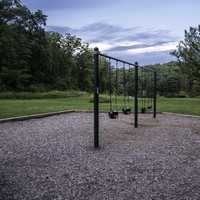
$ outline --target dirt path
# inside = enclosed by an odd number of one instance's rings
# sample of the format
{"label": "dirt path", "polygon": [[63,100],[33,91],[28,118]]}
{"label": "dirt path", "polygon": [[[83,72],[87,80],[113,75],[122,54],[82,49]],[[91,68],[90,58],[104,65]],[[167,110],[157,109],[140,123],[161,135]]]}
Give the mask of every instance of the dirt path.
{"label": "dirt path", "polygon": [[200,199],[200,119],[181,117],[169,115],[159,115],[155,121],[150,115],[140,116],[140,128],[134,130],[133,123],[133,115],[127,116],[120,115],[120,119],[116,120],[109,120],[106,114],[102,114],[100,122],[101,144],[101,150],[93,150],[93,116],[88,113],[72,113],[69,114],[20,122],[16,122],[0,124],[0,200],[19,200],[23,199],[27,200],[31,199],[38,200],[83,200],[116,200],[121,199],[126,200],[173,199],[179,200],[187,199],[196,200]]}

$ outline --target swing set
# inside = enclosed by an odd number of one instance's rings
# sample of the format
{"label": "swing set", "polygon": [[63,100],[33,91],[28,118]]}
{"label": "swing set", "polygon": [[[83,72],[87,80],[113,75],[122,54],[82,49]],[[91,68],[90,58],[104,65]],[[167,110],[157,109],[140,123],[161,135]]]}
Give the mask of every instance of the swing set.
{"label": "swing set", "polygon": [[146,113],[147,111],[152,109],[154,105],[154,84],[155,86],[154,78],[155,74],[150,70],[146,68],[142,68],[140,69],[139,80],[139,87],[138,89],[140,92],[139,96],[141,105],[140,107],[141,109],[141,113]]}
{"label": "swing set", "polygon": [[[109,102],[109,106],[108,117],[113,120],[117,120],[121,113],[127,115],[134,114],[134,125],[136,129],[138,126],[138,118],[139,110],[141,110],[141,113],[153,113],[153,118],[156,118],[156,102],[157,90],[156,92],[157,84],[157,76],[156,72],[146,67],[139,66],[137,62],[132,63],[125,61],[100,53],[97,47],[94,50],[94,73],[95,77],[94,98],[94,147],[97,148],[99,147],[99,111],[100,113],[99,104],[99,96],[101,92],[100,74],[99,71],[101,63],[101,59],[104,59],[108,65],[107,74],[108,81]],[[121,107],[119,104],[120,101]]]}
{"label": "swing set", "polygon": [[[110,60],[110,57],[109,60],[109,105],[110,103],[108,115],[110,119],[117,119],[119,114],[118,103],[119,89],[119,74],[118,61],[116,61],[115,70],[115,76],[114,85],[115,83],[114,91],[113,90],[112,85],[112,68]],[[127,89],[127,79],[126,75],[125,62],[123,65],[123,98],[122,113],[126,114],[127,115],[131,113],[131,108],[129,107],[130,99]],[[113,94],[114,93],[114,102],[113,99]],[[129,68],[130,70],[130,67]]]}

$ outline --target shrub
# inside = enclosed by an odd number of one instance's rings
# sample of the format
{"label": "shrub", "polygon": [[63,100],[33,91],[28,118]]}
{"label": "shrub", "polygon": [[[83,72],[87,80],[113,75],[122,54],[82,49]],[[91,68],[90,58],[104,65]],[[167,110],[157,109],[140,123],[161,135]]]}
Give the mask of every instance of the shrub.
{"label": "shrub", "polygon": [[[100,96],[99,99],[99,103],[109,103],[110,101],[108,97],[104,96]],[[91,97],[90,102],[91,103],[95,102],[94,101],[93,97]]]}
{"label": "shrub", "polygon": [[49,92],[4,92],[0,93],[0,99],[44,99],[63,98],[72,97],[81,96],[86,94],[86,92],[74,91],[51,91]]}
{"label": "shrub", "polygon": [[187,93],[184,91],[180,91],[178,95],[176,96],[180,98],[184,98],[188,97]]}

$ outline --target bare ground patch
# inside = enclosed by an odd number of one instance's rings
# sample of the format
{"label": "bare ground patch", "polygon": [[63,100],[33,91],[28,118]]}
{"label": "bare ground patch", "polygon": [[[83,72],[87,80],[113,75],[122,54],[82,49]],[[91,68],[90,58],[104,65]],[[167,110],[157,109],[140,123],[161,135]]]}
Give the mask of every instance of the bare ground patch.
{"label": "bare ground patch", "polygon": [[148,199],[200,199],[200,119],[196,119],[184,117],[168,115],[159,115],[156,120],[152,119],[152,115],[140,115],[139,128],[135,129],[133,126],[134,119],[133,115],[125,116],[121,114],[119,120],[109,120],[106,114],[101,114],[100,127],[101,149],[97,150],[93,150],[93,117],[91,113],[73,113],[69,114],[20,122],[16,122],[0,124],[0,199],[4,200],[8,199],[12,200],[31,199],[39,200],[54,199],[62,200],[67,199],[89,199],[93,200],[114,199],[139,199],[143,200]]}

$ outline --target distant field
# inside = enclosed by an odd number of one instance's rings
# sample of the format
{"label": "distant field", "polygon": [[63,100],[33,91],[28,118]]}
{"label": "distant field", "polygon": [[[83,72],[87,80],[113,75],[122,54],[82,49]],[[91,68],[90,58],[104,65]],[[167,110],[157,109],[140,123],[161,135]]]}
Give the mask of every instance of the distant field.
{"label": "distant field", "polygon": [[[91,96],[83,95],[83,96],[49,99],[32,99],[28,100],[14,99],[16,100],[8,99],[4,99],[0,100],[0,118],[4,118],[11,117],[26,115],[41,113],[58,111],[69,110],[93,110],[93,104],[91,100]],[[161,112],[167,112],[182,113],[187,114],[200,115],[200,99],[196,98],[159,98],[158,101],[157,110]],[[102,102],[105,102],[100,104],[100,110],[109,110],[109,104],[107,103],[108,99],[104,97]],[[121,96],[118,101],[118,110],[123,106],[123,99]],[[133,108],[133,103],[129,105]]]}

